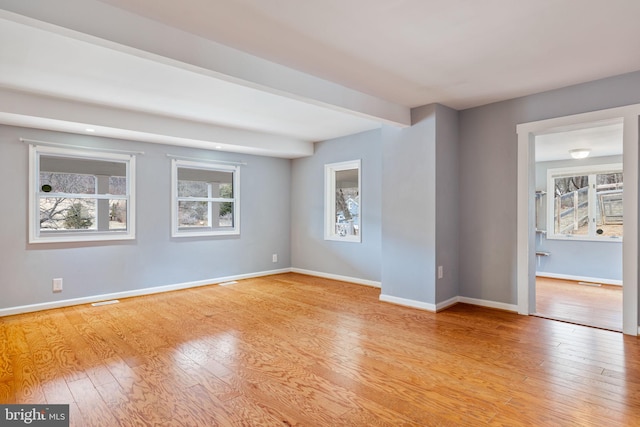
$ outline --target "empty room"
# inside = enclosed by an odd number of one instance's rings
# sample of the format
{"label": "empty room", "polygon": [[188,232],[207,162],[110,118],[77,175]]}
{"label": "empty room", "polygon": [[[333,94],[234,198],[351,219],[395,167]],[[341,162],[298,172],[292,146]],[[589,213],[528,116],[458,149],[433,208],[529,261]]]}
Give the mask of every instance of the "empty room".
{"label": "empty room", "polygon": [[0,425],[67,426],[628,426],[640,424],[640,366],[638,273],[640,73],[640,3],[634,0],[535,1],[189,0],[178,2],[143,0],[0,0],[0,173],[5,201],[0,220]]}

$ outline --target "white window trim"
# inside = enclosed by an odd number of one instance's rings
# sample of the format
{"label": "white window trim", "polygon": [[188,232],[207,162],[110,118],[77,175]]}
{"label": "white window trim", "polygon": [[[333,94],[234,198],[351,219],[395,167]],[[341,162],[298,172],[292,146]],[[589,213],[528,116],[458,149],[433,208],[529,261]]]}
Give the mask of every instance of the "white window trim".
{"label": "white window trim", "polygon": [[[556,234],[554,227],[554,206],[555,192],[554,179],[565,176],[589,175],[607,173],[623,172],[623,163],[616,163],[612,164],[589,165],[572,167],[547,169],[547,221],[546,225],[547,231],[546,240],[553,240],[589,241],[602,242],[615,242],[620,243],[623,237],[617,236],[578,235],[564,234]],[[589,200],[589,219],[595,217],[595,205],[592,200]]]}
{"label": "white window trim", "polygon": [[[363,221],[362,218],[362,193],[361,189],[362,185],[361,176],[361,159],[356,160],[327,164],[325,166],[325,197],[324,204],[325,208],[324,229],[324,239],[329,240],[360,243],[361,241]],[[353,235],[341,236],[335,232],[335,178],[336,172],[344,170],[357,169],[358,171],[358,192],[360,200],[359,209],[359,227],[357,235]]]}
{"label": "white window trim", "polygon": [[[195,237],[218,236],[227,236],[240,235],[240,164],[233,164],[210,162],[203,162],[187,160],[183,160],[179,158],[172,158],[171,181],[171,237]],[[231,229],[219,230],[221,229],[191,230],[187,231],[179,229],[178,206],[178,168],[184,168],[219,171],[229,172],[233,172],[233,196],[234,210],[233,214],[234,222],[234,227]]]}
{"label": "white window trim", "polygon": [[[43,243],[78,242],[97,241],[132,240],[136,238],[135,229],[135,166],[136,156],[132,154],[123,154],[93,149],[71,148],[63,148],[52,144],[51,146],[29,145],[29,198],[28,205],[29,224],[28,239],[30,244]],[[126,167],[127,187],[126,193],[127,207],[127,231],[111,231],[89,230],[48,233],[41,233],[40,228],[39,192],[40,170],[40,154],[45,154],[62,157],[103,161],[117,161],[125,163]],[[96,198],[102,198],[100,194]]]}

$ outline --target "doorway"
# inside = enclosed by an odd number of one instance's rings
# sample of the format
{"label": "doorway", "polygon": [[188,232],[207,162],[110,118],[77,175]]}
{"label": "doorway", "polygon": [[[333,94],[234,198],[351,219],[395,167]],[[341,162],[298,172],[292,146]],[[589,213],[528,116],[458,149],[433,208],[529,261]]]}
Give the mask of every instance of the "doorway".
{"label": "doorway", "polygon": [[638,234],[638,120],[640,113],[640,105],[623,107],[517,125],[518,141],[518,209],[517,242],[517,290],[518,310],[520,314],[528,315],[536,313],[536,288],[535,283],[537,258],[536,251],[535,178],[535,144],[537,136],[583,128],[585,123],[597,123],[620,120],[623,126],[623,157],[624,175],[626,183],[624,202],[624,226],[622,242],[622,283],[626,284],[622,291],[623,306],[622,317],[622,329],[625,334],[638,335]]}
{"label": "doorway", "polygon": [[535,136],[535,243],[536,253],[535,306],[534,315],[618,331],[622,331],[622,265],[624,176],[623,171],[623,120],[618,118],[582,124],[558,131],[549,131]]}

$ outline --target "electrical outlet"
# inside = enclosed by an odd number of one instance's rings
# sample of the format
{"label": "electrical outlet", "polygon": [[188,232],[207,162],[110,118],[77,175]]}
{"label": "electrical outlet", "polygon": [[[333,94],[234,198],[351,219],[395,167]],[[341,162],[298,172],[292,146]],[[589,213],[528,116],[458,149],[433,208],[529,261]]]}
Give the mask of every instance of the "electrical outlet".
{"label": "electrical outlet", "polygon": [[273,263],[277,263],[278,261],[278,256],[277,254],[273,254],[272,257],[272,261]]}
{"label": "electrical outlet", "polygon": [[443,277],[443,266],[438,266],[438,279],[442,279]]}
{"label": "electrical outlet", "polygon": [[63,288],[63,279],[61,278],[56,278],[52,280],[52,291],[55,292],[62,292]]}

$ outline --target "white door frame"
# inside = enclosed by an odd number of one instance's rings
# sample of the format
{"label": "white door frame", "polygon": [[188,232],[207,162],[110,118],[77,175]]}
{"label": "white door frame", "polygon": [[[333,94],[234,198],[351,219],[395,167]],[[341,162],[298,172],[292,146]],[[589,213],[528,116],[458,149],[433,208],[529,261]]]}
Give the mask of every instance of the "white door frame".
{"label": "white door frame", "polygon": [[639,331],[638,320],[638,208],[639,134],[640,104],[526,123],[517,125],[518,143],[517,219],[517,298],[518,314],[531,315],[535,307],[535,202],[534,198],[535,188],[535,136],[554,130],[569,129],[580,124],[620,118],[624,120],[623,143],[623,168],[625,187],[623,206],[624,212],[623,247],[623,334],[638,335]]}

